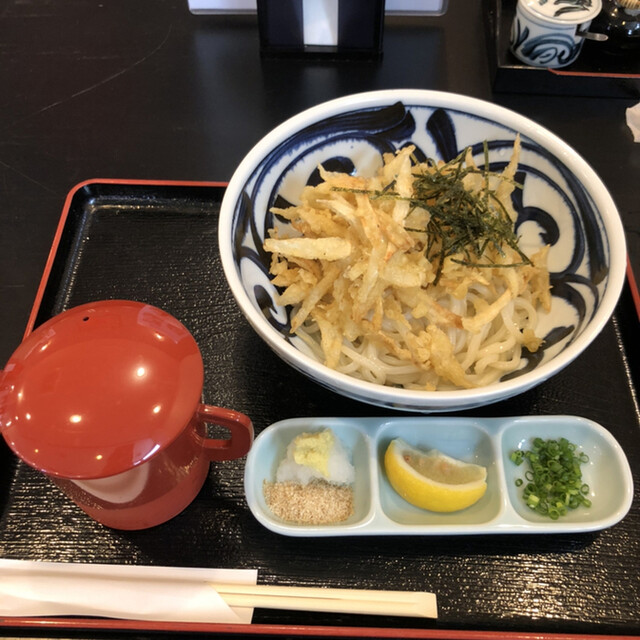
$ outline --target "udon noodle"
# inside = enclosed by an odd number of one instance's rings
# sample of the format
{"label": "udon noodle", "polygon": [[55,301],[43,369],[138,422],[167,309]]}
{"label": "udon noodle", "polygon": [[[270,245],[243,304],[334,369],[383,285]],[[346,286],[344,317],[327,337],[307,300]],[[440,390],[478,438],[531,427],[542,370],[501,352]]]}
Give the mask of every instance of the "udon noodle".
{"label": "udon noodle", "polygon": [[[451,162],[416,161],[413,146],[385,155],[383,165],[373,178],[326,171],[320,166],[321,184],[305,187],[298,206],[272,209],[280,223],[270,230],[263,247],[272,254],[270,269],[273,284],[280,289],[279,304],[292,306],[291,330],[328,366],[349,375],[380,384],[427,390],[471,388],[492,383],[521,366],[523,349],[534,353],[543,341],[535,334],[539,311],[550,308],[549,276],[546,264],[548,246],[527,257],[520,249],[514,230],[515,214],[511,200],[520,146],[517,138],[510,161],[499,174],[477,166],[469,149]],[[489,165],[485,147],[485,168]]]}

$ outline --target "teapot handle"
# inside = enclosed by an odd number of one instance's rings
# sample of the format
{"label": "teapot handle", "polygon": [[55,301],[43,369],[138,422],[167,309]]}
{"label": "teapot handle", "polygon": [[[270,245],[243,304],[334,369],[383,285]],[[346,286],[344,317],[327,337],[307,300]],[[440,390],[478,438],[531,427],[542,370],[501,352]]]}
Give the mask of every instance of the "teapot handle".
{"label": "teapot handle", "polygon": [[227,439],[203,438],[203,447],[211,461],[233,460],[242,457],[249,451],[253,441],[254,433],[252,421],[247,415],[233,410],[208,405],[200,404],[197,410],[197,416],[204,422],[218,425],[229,429],[231,436]]}

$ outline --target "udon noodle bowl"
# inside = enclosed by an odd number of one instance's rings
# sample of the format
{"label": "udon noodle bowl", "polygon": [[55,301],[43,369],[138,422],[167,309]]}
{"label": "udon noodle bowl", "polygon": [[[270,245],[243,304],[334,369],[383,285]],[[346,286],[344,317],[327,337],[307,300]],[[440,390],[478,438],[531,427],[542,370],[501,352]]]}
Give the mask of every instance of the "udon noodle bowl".
{"label": "udon noodle bowl", "polygon": [[521,356],[537,351],[543,341],[536,333],[539,313],[550,310],[551,299],[546,245],[528,256],[519,245],[514,229],[516,217],[510,194],[521,186],[515,182],[520,144],[516,138],[511,159],[499,174],[490,170],[488,161],[476,164],[469,149],[447,163],[418,157],[412,144],[384,155],[382,167],[370,177],[318,169],[320,181],[304,188],[298,205],[272,209],[276,222],[269,231],[263,248],[271,254],[270,275],[279,292],[278,303],[292,308],[291,329],[327,367],[367,381],[409,389],[444,390],[472,388],[494,383],[521,366]]}

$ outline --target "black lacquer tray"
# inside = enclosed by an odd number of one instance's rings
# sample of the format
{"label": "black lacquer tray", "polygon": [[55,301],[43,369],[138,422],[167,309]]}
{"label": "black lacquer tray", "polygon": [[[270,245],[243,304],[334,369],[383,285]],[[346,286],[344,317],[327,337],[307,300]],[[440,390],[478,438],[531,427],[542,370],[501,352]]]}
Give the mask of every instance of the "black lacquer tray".
{"label": "black lacquer tray", "polygon": [[[636,497],[628,516],[608,530],[577,534],[492,535],[407,537],[289,538],[266,530],[252,517],[243,495],[244,460],[216,464],[196,501],[172,521],[147,531],[125,532],[108,529],[90,520],[41,475],[16,460],[0,439],[0,557],[12,559],[258,569],[260,583],[426,590],[438,594],[439,618],[434,620],[294,612],[256,609],[252,625],[171,624],[72,618],[28,619],[0,618],[3,632],[54,635],[74,629],[85,634],[135,634],[191,631],[219,635],[464,638],[581,636],[585,634],[640,635],[640,502]],[[249,413],[258,432],[276,421],[297,416],[380,416],[392,413],[326,391],[283,363],[267,348],[242,317],[227,286],[218,257],[217,219],[224,186],[214,183],[91,181],[77,186],[68,196],[27,331],[68,307],[98,299],[127,298],[148,302],[171,312],[189,328],[201,347],[205,364],[204,401]],[[516,398],[459,415],[494,417],[530,414],[573,414],[593,419],[609,430],[623,447],[639,486],[640,430],[636,400],[638,319],[631,288],[627,286],[612,319],[588,350],[568,368],[544,384]]]}
{"label": "black lacquer tray", "polygon": [[536,68],[523,64],[509,51],[511,26],[515,12],[516,0],[483,0],[485,28],[491,77],[494,91],[533,94],[630,98],[640,97],[640,56],[637,52],[622,54],[608,53],[601,42],[586,40],[579,56],[571,65],[558,69]]}

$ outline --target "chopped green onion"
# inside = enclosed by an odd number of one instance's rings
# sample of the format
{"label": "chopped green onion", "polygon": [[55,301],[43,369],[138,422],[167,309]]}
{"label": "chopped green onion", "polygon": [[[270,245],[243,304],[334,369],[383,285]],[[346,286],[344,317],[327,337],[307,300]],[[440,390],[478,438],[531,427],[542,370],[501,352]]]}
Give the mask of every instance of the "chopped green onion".
{"label": "chopped green onion", "polygon": [[[580,506],[591,507],[591,502],[586,496],[589,492],[589,487],[582,479],[581,465],[589,461],[589,457],[583,452],[577,452],[577,446],[564,438],[545,440],[539,437],[532,440],[532,449],[527,451],[520,449],[511,452],[509,458],[515,465],[520,465],[526,460],[530,467],[523,473],[527,483],[522,492],[523,498],[528,507],[537,512],[554,520],[567,514],[569,509],[574,509]],[[525,483],[521,478],[516,478],[515,485],[520,487]]]}

